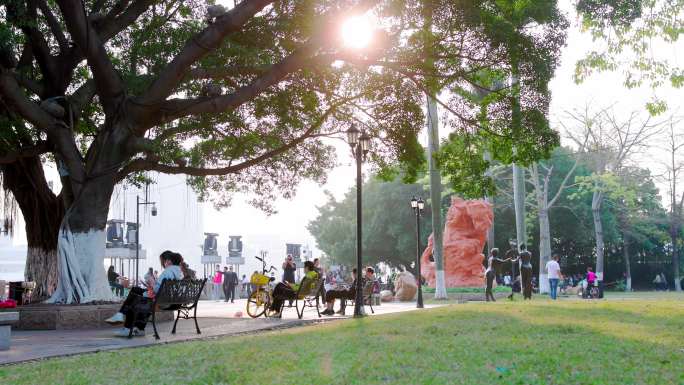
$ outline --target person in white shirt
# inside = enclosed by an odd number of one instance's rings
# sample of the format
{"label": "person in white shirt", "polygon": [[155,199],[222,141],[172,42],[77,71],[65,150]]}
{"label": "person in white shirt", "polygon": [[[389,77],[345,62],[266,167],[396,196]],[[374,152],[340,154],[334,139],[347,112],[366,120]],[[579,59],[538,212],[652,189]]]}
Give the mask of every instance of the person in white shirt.
{"label": "person in white shirt", "polygon": [[550,286],[550,299],[557,300],[557,294],[558,284],[561,277],[561,270],[558,262],[559,258],[558,254],[554,254],[551,260],[547,262],[546,267],[547,272]]}

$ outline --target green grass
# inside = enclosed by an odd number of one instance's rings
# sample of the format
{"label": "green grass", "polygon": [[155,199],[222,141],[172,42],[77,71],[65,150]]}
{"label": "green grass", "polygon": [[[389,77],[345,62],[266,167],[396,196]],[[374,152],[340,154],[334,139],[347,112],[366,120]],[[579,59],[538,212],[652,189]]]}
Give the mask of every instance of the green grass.
{"label": "green grass", "polygon": [[342,321],[262,334],[84,355],[0,368],[0,384],[88,384],[92,383],[115,384],[174,383],[197,384],[253,384],[262,383],[301,384],[684,384],[684,297],[671,295],[661,300],[643,299],[604,301],[567,300],[554,302],[544,299],[526,302],[471,303],[413,312]]}
{"label": "green grass", "polygon": [[[484,287],[459,287],[457,288],[445,288],[448,294],[473,293],[482,293],[484,296],[484,291],[485,291]],[[510,293],[512,288],[500,285],[493,288],[492,290],[495,294],[497,292],[501,292]],[[431,294],[435,294],[435,288],[427,287],[423,286],[423,293]]]}

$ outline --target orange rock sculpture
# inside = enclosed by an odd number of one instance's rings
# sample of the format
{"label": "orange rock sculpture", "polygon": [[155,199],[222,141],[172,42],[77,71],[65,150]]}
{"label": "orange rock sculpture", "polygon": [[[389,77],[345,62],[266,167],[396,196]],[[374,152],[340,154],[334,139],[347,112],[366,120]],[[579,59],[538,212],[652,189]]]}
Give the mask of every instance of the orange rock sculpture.
{"label": "orange rock sculpture", "polygon": [[[484,257],[482,252],[486,242],[486,235],[493,222],[493,212],[491,204],[481,200],[466,200],[456,197],[452,197],[452,201],[446,217],[443,236],[443,249],[446,287],[478,287],[484,285],[484,270],[482,262]],[[421,257],[421,265],[422,273],[431,288],[435,286],[435,264],[430,259],[433,248],[433,235],[429,236],[427,247]]]}

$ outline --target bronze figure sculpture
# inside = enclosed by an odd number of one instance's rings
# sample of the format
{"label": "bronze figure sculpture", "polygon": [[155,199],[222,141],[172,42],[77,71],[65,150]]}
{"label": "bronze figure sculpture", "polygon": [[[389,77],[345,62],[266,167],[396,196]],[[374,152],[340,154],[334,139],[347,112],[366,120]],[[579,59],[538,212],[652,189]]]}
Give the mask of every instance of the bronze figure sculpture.
{"label": "bronze figure sculpture", "polygon": [[519,257],[521,260],[521,274],[523,289],[523,298],[531,300],[532,296],[532,272],[533,268],[531,262],[532,254],[527,250],[525,244],[520,246],[521,251]]}
{"label": "bronze figure sculpture", "polygon": [[487,268],[485,273],[486,285],[486,301],[489,302],[490,300],[496,302],[492,292],[493,282],[496,276],[500,271],[501,266],[506,262],[510,260],[510,258],[506,259],[502,259],[498,258],[498,248],[492,248],[490,255],[486,260]]}

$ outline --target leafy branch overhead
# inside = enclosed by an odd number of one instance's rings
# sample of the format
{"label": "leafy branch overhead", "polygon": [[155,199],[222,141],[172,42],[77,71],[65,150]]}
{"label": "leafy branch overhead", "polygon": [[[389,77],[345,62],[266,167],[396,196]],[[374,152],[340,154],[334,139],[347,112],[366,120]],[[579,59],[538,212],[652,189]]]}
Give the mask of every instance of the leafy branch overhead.
{"label": "leafy branch overhead", "polygon": [[[645,85],[655,90],[663,86],[670,86],[678,89],[684,85],[684,69],[678,62],[668,59],[667,55],[676,49],[680,37],[684,31],[684,1],[638,0],[579,0],[577,4],[577,10],[581,16],[582,30],[590,33],[594,42],[592,49],[585,57],[577,62],[575,73],[575,81],[582,82],[593,74],[608,71],[618,71],[622,73],[624,87],[633,88]],[[653,116],[664,112],[667,107],[666,102],[657,96],[645,106]]]}
{"label": "leafy branch overhead", "polygon": [[[291,1],[245,0],[228,9],[200,1],[110,0],[0,0],[0,94],[3,132],[0,138],[0,162],[38,154],[52,154],[60,169],[68,201],[75,201],[93,181],[112,183],[150,171],[189,175],[191,186],[220,205],[228,203],[233,192],[252,192],[264,209],[276,195],[290,196],[301,178],[324,182],[327,171],[336,164],[333,148],[323,138],[338,135],[354,123],[376,137],[371,158],[381,173],[399,167],[408,178],[414,180],[425,159],[416,137],[423,125],[423,92],[435,84],[446,92],[439,98],[457,138],[487,139],[496,159],[528,161],[547,154],[559,142],[545,119],[549,99],[547,83],[557,63],[567,24],[551,1],[519,7],[507,2],[337,1]],[[348,16],[371,13],[379,26],[369,47],[354,50],[344,45],[338,30]],[[484,104],[470,97],[474,89],[490,89],[495,80],[510,73],[515,66],[518,83],[492,92]],[[428,5],[434,12],[432,36],[425,36],[422,15]],[[511,125],[511,106],[519,99],[521,125]],[[461,154],[467,160],[476,147]]]}

